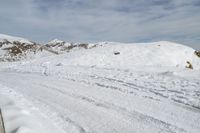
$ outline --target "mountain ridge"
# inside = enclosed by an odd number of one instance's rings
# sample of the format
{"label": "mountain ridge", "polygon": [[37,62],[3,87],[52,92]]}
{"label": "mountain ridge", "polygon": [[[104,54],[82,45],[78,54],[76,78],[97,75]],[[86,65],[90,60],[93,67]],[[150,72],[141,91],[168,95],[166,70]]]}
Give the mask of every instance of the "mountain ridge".
{"label": "mountain ridge", "polygon": [[[47,43],[43,44],[36,43],[27,39],[5,35],[0,34],[0,59],[3,61],[17,61],[19,60],[30,59],[27,57],[34,58],[37,56],[40,58],[45,57],[52,54],[61,55],[58,57],[53,56],[52,62],[62,59],[66,62],[68,62],[63,64],[76,65],[81,65],[96,66],[105,67],[107,66],[112,67],[119,66],[124,67],[143,66],[163,66],[184,67],[188,67],[188,64],[192,68],[196,68],[200,69],[200,59],[197,52],[193,48],[180,44],[172,42],[167,41],[163,41],[146,43],[129,43],[109,42],[87,43],[76,43],[68,42],[56,39],[51,40]],[[19,52],[16,55],[15,52]]]}

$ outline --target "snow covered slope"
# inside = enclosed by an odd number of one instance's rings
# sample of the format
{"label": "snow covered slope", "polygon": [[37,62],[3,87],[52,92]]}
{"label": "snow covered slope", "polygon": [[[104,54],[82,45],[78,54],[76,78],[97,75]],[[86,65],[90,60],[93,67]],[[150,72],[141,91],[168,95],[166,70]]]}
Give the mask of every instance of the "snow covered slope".
{"label": "snow covered slope", "polygon": [[168,42],[154,42],[156,43],[138,44],[133,44],[113,43],[109,43],[105,44],[101,47],[87,51],[84,51],[73,53],[72,56],[67,56],[69,57],[67,62],[68,64],[87,65],[91,66],[95,65],[96,66],[100,66],[117,67],[130,68],[134,66],[167,66],[180,67],[184,68],[187,64],[186,62],[189,61],[193,65],[195,69],[199,69],[200,67],[200,58],[199,58],[195,55],[194,54],[194,49],[191,48],[186,46],[174,43]]}
{"label": "snow covered slope", "polygon": [[13,61],[28,60],[36,58],[39,58],[45,56],[49,56],[53,54],[57,54],[56,52],[50,49],[44,45],[31,41],[28,40],[23,38],[10,36],[8,35],[0,34],[0,61]]}
{"label": "snow covered slope", "polygon": [[46,44],[45,46],[53,51],[58,52],[56,53],[60,54],[76,50],[80,50],[80,48],[89,49],[94,47],[97,45],[86,43],[72,43],[71,41],[71,43],[63,41],[56,39],[55,39],[51,41]]}
{"label": "snow covered slope", "polygon": [[5,39],[10,42],[13,43],[14,41],[18,41],[22,43],[25,43],[32,44],[32,42],[26,39],[20,37],[16,37],[3,34],[0,34],[0,42],[4,41]]}
{"label": "snow covered slope", "polygon": [[[41,55],[45,57],[49,53],[45,51],[49,51],[58,54],[64,54],[57,57],[52,57],[51,62],[63,61],[64,64],[77,65],[91,66],[108,67],[118,67],[129,68],[137,66],[152,66],[161,67],[166,66],[184,68],[190,64],[191,64],[194,69],[200,69],[200,58],[195,54],[195,50],[189,47],[179,44],[165,41],[149,43],[135,43],[129,44],[113,42],[88,43],[70,43],[56,39],[49,42],[41,47],[40,45],[27,40],[22,38],[14,37],[9,36],[0,34],[0,54],[1,58],[5,60],[6,57],[14,58],[25,57],[31,54]],[[41,59],[41,63],[46,60]]]}
{"label": "snow covered slope", "polygon": [[[2,112],[4,125],[6,133],[53,133],[58,132],[62,133],[62,131],[60,130],[55,130],[56,128],[52,124],[48,122],[47,118],[37,111],[37,109],[27,101],[19,94],[18,94],[14,91],[1,85],[0,86],[0,107]],[[20,108],[19,105],[23,105],[23,108]]]}
{"label": "snow covered slope", "polygon": [[14,61],[24,59],[28,57],[34,56],[33,55],[37,52],[41,50],[41,46],[38,44],[34,42],[32,42],[26,39],[17,37],[14,37],[6,35],[0,34],[0,61]]}
{"label": "snow covered slope", "polygon": [[49,62],[50,64],[55,65],[60,63],[64,65],[68,65],[91,66],[103,67],[122,68],[131,68],[143,66],[150,67],[171,67],[184,68],[188,65],[187,61],[192,65],[193,69],[200,69],[200,58],[194,54],[195,50],[189,47],[183,45],[164,41],[160,41],[162,42],[146,43],[126,44],[122,43],[106,42],[102,43],[90,44],[91,45],[96,46],[91,49],[81,49],[72,51],[68,53],[62,54],[56,57],[41,58],[40,60],[35,60],[36,64],[41,64],[45,62]]}

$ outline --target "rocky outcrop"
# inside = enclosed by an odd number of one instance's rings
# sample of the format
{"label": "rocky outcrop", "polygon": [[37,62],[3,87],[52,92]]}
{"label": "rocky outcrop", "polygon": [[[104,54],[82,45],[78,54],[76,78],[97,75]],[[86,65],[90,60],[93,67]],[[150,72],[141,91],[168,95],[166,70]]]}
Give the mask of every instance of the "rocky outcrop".
{"label": "rocky outcrop", "polygon": [[58,53],[58,54],[66,52],[69,52],[73,49],[77,48],[81,48],[88,49],[96,47],[96,46],[95,44],[83,43],[72,43],[71,41],[71,43],[63,41],[56,39],[55,39],[51,41],[45,45],[46,47],[47,48],[52,50],[53,51]]}
{"label": "rocky outcrop", "polygon": [[41,45],[34,42],[28,41],[29,40],[24,41],[23,39],[23,41],[13,38],[15,39],[9,39],[11,40],[4,38],[6,39],[2,39],[1,37],[0,42],[0,61],[15,61],[26,58],[28,56],[31,54],[36,54],[38,51],[42,51],[42,49]]}

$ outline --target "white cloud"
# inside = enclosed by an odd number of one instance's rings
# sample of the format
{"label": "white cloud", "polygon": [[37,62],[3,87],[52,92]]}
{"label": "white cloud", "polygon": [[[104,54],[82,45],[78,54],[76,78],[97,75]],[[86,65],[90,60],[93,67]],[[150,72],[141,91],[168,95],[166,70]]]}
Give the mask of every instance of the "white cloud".
{"label": "white cloud", "polygon": [[38,0],[6,0],[0,3],[0,22],[1,20],[0,30],[4,33],[25,36],[25,37],[42,41],[46,41],[55,37],[71,41],[103,41],[108,40],[113,41],[130,42],[162,40],[178,41],[178,42],[191,45],[196,48],[200,48],[200,41],[198,37],[200,34],[200,2],[197,0],[143,0],[101,0]]}

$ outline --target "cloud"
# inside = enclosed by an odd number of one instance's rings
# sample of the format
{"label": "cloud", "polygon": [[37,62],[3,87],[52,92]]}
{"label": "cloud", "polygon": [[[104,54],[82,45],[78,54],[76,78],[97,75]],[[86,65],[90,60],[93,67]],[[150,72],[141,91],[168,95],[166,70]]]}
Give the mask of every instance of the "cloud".
{"label": "cloud", "polygon": [[200,4],[199,0],[139,0],[97,0],[4,0],[0,6],[0,29],[2,33],[21,36],[40,41],[47,41],[54,38],[58,38],[70,41],[106,41],[137,42],[167,40],[182,43],[200,49],[200,42],[199,38],[200,34]]}

